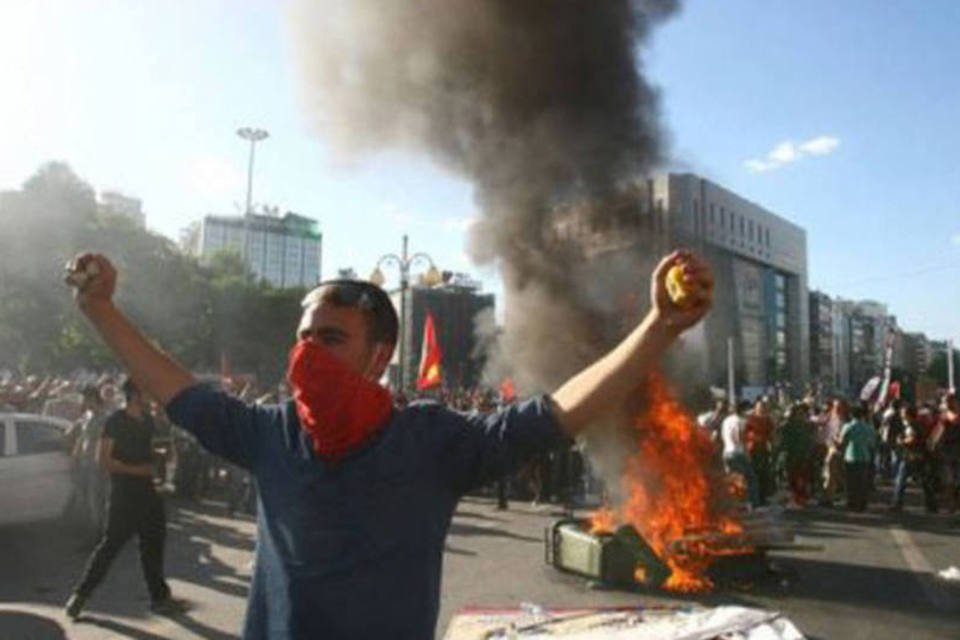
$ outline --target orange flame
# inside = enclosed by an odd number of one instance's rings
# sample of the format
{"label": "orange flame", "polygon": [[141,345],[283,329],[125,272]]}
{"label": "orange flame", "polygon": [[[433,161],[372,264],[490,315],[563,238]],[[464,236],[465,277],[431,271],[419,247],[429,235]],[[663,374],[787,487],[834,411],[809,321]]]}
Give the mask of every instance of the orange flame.
{"label": "orange flame", "polygon": [[672,572],[663,586],[670,591],[695,592],[709,590],[714,586],[705,573],[715,557],[725,552],[743,553],[745,549],[733,550],[712,549],[708,541],[685,543],[681,552],[670,548],[669,544],[692,532],[710,532],[734,535],[744,530],[731,514],[721,512],[721,506],[729,496],[726,484],[713,464],[713,444],[706,433],[675,399],[662,376],[653,375],[646,386],[647,408],[635,421],[636,450],[628,457],[622,482],[626,499],[617,512],[603,508],[591,518],[592,530],[610,531],[618,520],[633,525]]}
{"label": "orange flame", "polygon": [[590,523],[589,533],[594,534],[602,534],[613,533],[617,524],[617,519],[616,512],[607,506],[603,506],[592,514],[589,519]]}

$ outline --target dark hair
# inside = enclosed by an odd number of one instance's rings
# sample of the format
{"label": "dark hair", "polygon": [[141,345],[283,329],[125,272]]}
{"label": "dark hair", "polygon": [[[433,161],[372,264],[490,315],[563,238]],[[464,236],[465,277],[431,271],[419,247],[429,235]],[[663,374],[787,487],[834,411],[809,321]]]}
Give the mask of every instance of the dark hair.
{"label": "dark hair", "polygon": [[132,379],[128,377],[123,382],[121,386],[121,390],[124,395],[126,401],[130,402],[132,396],[140,394],[140,388],[136,385]]}
{"label": "dark hair", "polygon": [[736,406],[736,413],[740,414],[744,413],[748,411],[753,407],[753,403],[748,400],[740,400]]}
{"label": "dark hair", "polygon": [[855,419],[861,420],[865,418],[869,413],[869,409],[868,405],[864,402],[860,402],[853,405],[850,409],[850,416]]}
{"label": "dark hair", "polygon": [[337,307],[358,308],[367,319],[368,340],[372,343],[387,343],[393,345],[397,344],[399,320],[396,311],[389,297],[383,289],[367,281],[350,279],[335,279],[322,282],[305,296],[302,302],[304,308],[321,303],[327,303]]}
{"label": "dark hair", "polygon": [[87,384],[82,388],[81,393],[84,399],[88,400],[92,400],[98,403],[103,401],[100,394],[100,389],[94,384]]}

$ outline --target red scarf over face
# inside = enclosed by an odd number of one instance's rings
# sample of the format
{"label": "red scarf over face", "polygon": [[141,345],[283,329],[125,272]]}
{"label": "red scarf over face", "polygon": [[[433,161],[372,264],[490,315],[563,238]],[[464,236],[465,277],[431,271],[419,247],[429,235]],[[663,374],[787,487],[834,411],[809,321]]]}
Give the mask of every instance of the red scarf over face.
{"label": "red scarf over face", "polygon": [[326,348],[312,341],[300,341],[291,349],[287,375],[301,426],[311,438],[315,452],[325,460],[336,461],[364,444],[387,423],[392,411],[392,399],[388,389],[368,380],[331,354]]}

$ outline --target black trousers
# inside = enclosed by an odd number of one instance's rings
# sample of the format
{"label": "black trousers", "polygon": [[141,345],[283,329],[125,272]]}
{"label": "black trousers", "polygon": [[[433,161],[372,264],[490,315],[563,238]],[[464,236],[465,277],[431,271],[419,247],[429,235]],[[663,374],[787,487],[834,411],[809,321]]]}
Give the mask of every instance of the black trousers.
{"label": "black trousers", "polygon": [[152,486],[152,481],[130,478],[119,481],[112,479],[107,510],[107,522],[104,534],[88,561],[84,574],[74,592],[87,598],[103,580],[116,556],[135,533],[139,540],[139,555],[144,578],[152,601],[160,601],[170,596],[170,590],[163,575],[163,560],[166,522],[163,502]]}
{"label": "black trousers", "polygon": [[873,471],[871,463],[857,463],[845,462],[846,476],[847,507],[852,510],[859,511],[864,511],[867,507],[871,486],[871,476]]}

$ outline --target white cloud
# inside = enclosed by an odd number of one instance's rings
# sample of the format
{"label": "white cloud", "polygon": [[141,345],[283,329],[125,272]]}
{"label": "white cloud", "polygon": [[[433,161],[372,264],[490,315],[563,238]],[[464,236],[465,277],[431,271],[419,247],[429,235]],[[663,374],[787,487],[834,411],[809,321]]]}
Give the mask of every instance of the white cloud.
{"label": "white cloud", "polygon": [[960,233],[957,233],[952,236],[951,240],[954,245],[960,246]]}
{"label": "white cloud", "polygon": [[761,173],[775,168],[775,163],[757,159],[752,159],[745,161],[744,165],[750,172],[757,173]]}
{"label": "white cloud", "polygon": [[795,161],[799,155],[797,149],[792,141],[785,141],[780,143],[769,153],[768,158],[772,161],[779,164],[786,164]]}
{"label": "white cloud", "polygon": [[781,141],[762,158],[752,158],[745,161],[744,166],[750,173],[761,173],[774,170],[808,156],[822,156],[831,154],[840,146],[840,139],[831,136],[821,135],[804,141],[797,144],[790,140]]}
{"label": "white cloud", "polygon": [[827,155],[836,150],[840,143],[839,139],[829,136],[821,136],[811,139],[801,144],[799,148],[803,152],[810,155]]}

